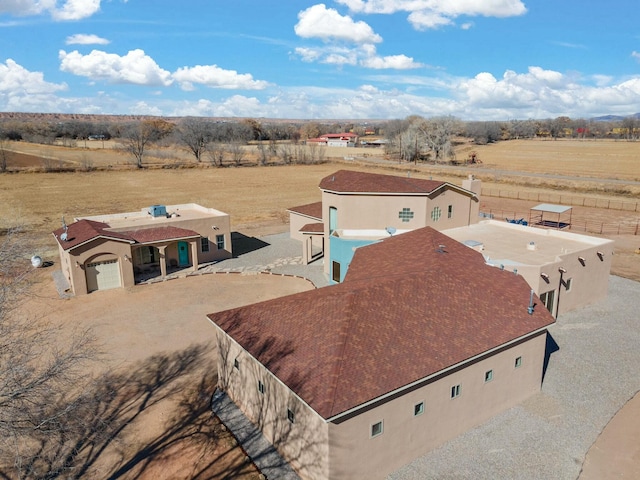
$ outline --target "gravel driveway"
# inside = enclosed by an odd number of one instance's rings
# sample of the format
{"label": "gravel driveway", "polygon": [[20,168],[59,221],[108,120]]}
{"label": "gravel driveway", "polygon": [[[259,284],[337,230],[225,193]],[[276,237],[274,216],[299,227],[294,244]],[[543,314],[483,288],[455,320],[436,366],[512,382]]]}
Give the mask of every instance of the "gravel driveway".
{"label": "gravel driveway", "polygon": [[608,297],[605,301],[562,315],[550,329],[552,350],[558,349],[551,354],[541,392],[522,404],[495,417],[485,424],[458,437],[389,476],[391,480],[434,479],[576,479],[579,475],[587,451],[614,414],[640,389],[640,376],[637,369],[640,363],[640,283],[611,275]]}

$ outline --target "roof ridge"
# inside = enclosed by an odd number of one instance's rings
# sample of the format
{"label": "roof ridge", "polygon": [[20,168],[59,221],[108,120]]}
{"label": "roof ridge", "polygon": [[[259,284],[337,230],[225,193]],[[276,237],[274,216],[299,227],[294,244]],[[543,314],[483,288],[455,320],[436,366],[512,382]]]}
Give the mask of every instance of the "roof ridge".
{"label": "roof ridge", "polygon": [[350,333],[355,322],[353,312],[353,305],[356,299],[356,293],[349,290],[347,291],[348,299],[348,307],[347,305],[348,314],[347,327],[343,335],[342,347],[340,352],[338,365],[336,365],[334,381],[333,382],[333,391],[330,395],[331,400],[329,412],[333,413],[336,402],[336,398],[338,390],[338,386],[343,370],[345,362],[344,359],[344,355],[347,349],[347,345],[351,336]]}

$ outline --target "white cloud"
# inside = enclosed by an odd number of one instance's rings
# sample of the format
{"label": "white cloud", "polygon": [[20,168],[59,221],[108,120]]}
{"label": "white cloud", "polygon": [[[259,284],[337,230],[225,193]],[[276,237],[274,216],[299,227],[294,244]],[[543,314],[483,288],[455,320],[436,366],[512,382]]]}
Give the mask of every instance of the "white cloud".
{"label": "white cloud", "polygon": [[640,61],[640,52],[634,51],[633,51],[631,55],[634,58],[639,61]]}
{"label": "white cloud", "polygon": [[100,6],[101,0],[69,0],[62,2],[55,0],[3,0],[0,4],[0,13],[5,13],[17,16],[24,16],[41,15],[46,13],[50,14],[53,19],[65,21],[78,20],[92,16],[100,10]]}
{"label": "white cloud", "polygon": [[96,35],[90,34],[73,34],[75,35],[68,36],[65,43],[68,45],[76,44],[85,45],[97,44],[100,45],[105,45],[110,43],[110,41]]}
{"label": "white cloud", "polygon": [[366,68],[375,69],[394,69],[398,70],[413,69],[423,67],[424,65],[414,61],[414,59],[405,55],[378,56],[376,46],[372,44],[364,44],[354,48],[350,48],[332,45],[314,48],[306,47],[295,48],[295,53],[299,55],[302,61],[309,62],[316,62],[341,66],[346,65],[354,66],[359,65]]}
{"label": "white cloud", "polygon": [[233,89],[261,90],[268,86],[268,82],[260,80],[254,80],[252,74],[240,74],[233,70],[226,70],[221,68],[216,65],[211,65],[203,66],[200,65],[192,67],[183,67],[174,72],[172,76],[180,85],[183,90],[193,90],[193,83],[202,84],[212,88]]}
{"label": "white cloud", "polygon": [[453,23],[453,19],[462,16],[511,17],[525,14],[527,10],[521,0],[450,0],[446,1],[438,0],[336,0],[337,3],[345,5],[353,12],[371,14],[391,14],[399,12],[409,12],[409,22],[417,29],[435,28]]}
{"label": "white cloud", "polygon": [[327,41],[347,41],[357,43],[380,43],[382,39],[368,24],[362,21],[355,22],[351,17],[340,15],[336,9],[328,8],[323,4],[318,4],[298,13],[298,22],[294,28],[295,33],[302,38],[318,38]]}
{"label": "white cloud", "polygon": [[60,69],[65,72],[87,77],[93,80],[104,80],[110,83],[121,83],[141,85],[158,85],[167,86],[172,83],[171,74],[158,66],[152,58],[145,54],[143,50],[137,49],[128,52],[125,56],[107,53],[103,51],[93,50],[89,55],[83,55],[76,51],[68,53],[61,49],[59,53],[61,62]]}
{"label": "white cloud", "polygon": [[58,84],[45,81],[43,73],[39,72],[32,72],[8,58],[4,64],[0,63],[0,111],[27,111],[34,112],[68,108],[60,98],[56,96],[56,92],[67,90],[67,84]]}

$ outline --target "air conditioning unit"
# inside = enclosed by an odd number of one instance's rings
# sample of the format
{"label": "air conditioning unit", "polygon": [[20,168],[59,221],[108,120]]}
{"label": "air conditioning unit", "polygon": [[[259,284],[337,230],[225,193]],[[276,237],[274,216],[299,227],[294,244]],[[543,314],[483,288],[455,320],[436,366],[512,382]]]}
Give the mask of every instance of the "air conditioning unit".
{"label": "air conditioning unit", "polygon": [[153,217],[166,217],[166,206],[164,205],[153,205],[149,207],[149,209],[148,213]]}

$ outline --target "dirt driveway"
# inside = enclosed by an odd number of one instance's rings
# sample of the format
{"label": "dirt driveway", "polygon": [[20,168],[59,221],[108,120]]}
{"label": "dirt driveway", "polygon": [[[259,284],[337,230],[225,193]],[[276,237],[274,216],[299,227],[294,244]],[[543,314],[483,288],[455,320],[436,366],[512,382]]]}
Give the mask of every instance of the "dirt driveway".
{"label": "dirt driveway", "polygon": [[116,391],[123,398],[116,408],[109,404],[104,407],[116,413],[115,421],[123,426],[117,438],[96,461],[89,477],[93,478],[146,479],[238,478],[244,480],[257,478],[257,473],[239,448],[235,448],[232,438],[211,415],[209,404],[215,383],[215,353],[212,345],[213,327],[204,316],[209,313],[311,289],[311,283],[303,279],[273,275],[211,274],[167,281],[162,283],[110,290],[64,300],[60,299],[50,277],[51,268],[39,270],[40,281],[24,309],[28,314],[46,316],[47,322],[72,327],[92,327],[105,353],[96,367],[97,372],[111,374],[108,391]]}

